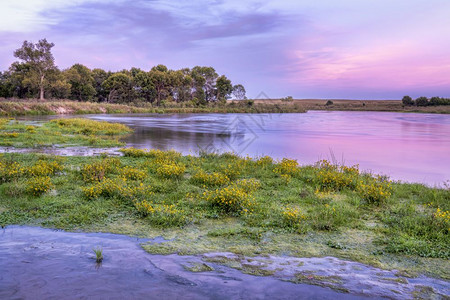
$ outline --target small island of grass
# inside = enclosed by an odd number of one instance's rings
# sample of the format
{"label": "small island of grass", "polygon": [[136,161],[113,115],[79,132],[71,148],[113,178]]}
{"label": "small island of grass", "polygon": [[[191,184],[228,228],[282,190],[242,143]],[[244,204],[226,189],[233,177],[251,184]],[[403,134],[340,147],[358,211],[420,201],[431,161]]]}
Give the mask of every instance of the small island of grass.
{"label": "small island of grass", "polygon": [[105,147],[122,146],[125,144],[118,140],[125,135],[131,133],[132,129],[122,124],[105,122],[79,118],[69,118],[67,119],[56,119],[40,124],[32,125],[24,121],[18,121],[14,119],[0,119],[0,146],[5,146],[19,148],[47,147],[56,145],[61,146],[80,146]]}

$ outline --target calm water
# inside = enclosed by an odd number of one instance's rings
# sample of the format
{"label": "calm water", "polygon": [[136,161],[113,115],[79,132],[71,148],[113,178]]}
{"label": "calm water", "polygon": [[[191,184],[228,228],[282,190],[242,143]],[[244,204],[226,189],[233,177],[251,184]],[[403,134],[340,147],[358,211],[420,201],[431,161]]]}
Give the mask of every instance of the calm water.
{"label": "calm water", "polygon": [[325,158],[348,164],[359,164],[361,169],[389,175],[396,180],[427,183],[432,185],[441,184],[450,179],[450,115],[397,113],[381,112],[333,112],[311,111],[304,114],[217,114],[131,115],[98,115],[86,116],[94,119],[125,123],[136,130],[134,134],[125,140],[129,146],[144,148],[175,149],[184,153],[195,152],[201,149],[211,151],[233,151],[245,156],[270,155],[276,158],[288,157],[297,159],[302,164],[310,164]]}
{"label": "calm water", "polygon": [[[200,150],[215,151],[232,151],[240,154],[253,156],[268,155],[278,158],[288,157],[297,159],[301,164],[311,164],[320,159],[328,159],[347,164],[359,164],[361,169],[389,175],[392,179],[405,181],[426,183],[432,185],[441,185],[450,179],[450,115],[377,112],[335,112],[312,111],[302,114],[176,114],[168,115],[146,114],[116,115],[86,115],[87,118],[123,123],[135,129],[135,133],[125,139],[129,146],[144,148],[175,149],[186,154],[195,153]],[[32,120],[42,120],[42,117],[31,117]]]}

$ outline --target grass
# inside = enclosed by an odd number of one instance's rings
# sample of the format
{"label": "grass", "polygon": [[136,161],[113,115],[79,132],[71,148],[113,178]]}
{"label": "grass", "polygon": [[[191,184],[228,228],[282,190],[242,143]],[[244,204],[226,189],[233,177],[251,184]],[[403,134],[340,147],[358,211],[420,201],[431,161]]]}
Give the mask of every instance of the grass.
{"label": "grass", "polygon": [[95,248],[94,247],[93,252],[94,252],[96,257],[96,261],[97,263],[101,263],[103,260],[103,249],[99,247]]}
{"label": "grass", "polygon": [[150,103],[126,104],[97,103],[89,102],[81,102],[69,100],[47,100],[43,101],[30,99],[31,100],[21,99],[0,99],[0,116],[46,115],[69,114],[95,114],[138,113],[271,113],[292,112],[301,113],[305,112],[304,108],[298,105],[292,105],[288,103],[275,104],[261,103],[249,105],[247,100],[237,103],[211,103],[207,105],[195,106],[189,103],[178,103],[172,102],[162,106],[154,106]]}
{"label": "grass", "polygon": [[235,100],[230,100],[225,103],[211,103],[207,105],[199,106],[194,106],[189,103],[181,103],[169,102],[162,106],[154,106],[149,103],[141,103],[119,104],[86,102],[82,102],[62,99],[58,100],[48,100],[42,101],[34,99],[0,99],[0,116],[45,115],[70,114],[93,114],[136,113],[301,113],[311,110],[344,111],[379,111],[402,112],[431,113],[439,113],[446,114],[450,113],[450,106],[428,106],[424,107],[410,106],[404,106],[401,100],[337,100],[315,99],[293,99],[288,97],[281,99],[259,99],[239,101]]}
{"label": "grass", "polygon": [[[168,242],[144,244],[143,248],[148,252],[162,254],[197,254],[214,251],[227,251],[248,256],[273,254],[302,257],[319,256],[332,256],[361,262],[388,269],[397,269],[406,274],[422,273],[450,280],[449,268],[450,248],[449,240],[450,214],[450,189],[429,188],[423,185],[391,182],[386,178],[360,172],[356,166],[338,166],[322,161],[313,166],[300,166],[293,160],[275,161],[267,157],[255,158],[243,158],[229,154],[210,154],[202,153],[198,156],[184,156],[174,151],[124,149],[124,157],[59,157],[34,154],[3,154],[0,158],[0,225],[23,224],[71,230],[102,231],[149,237],[163,236]],[[249,272],[248,266],[240,266]]]}
{"label": "grass", "polygon": [[118,140],[125,135],[132,132],[132,129],[122,124],[97,121],[79,118],[65,119],[55,119],[35,126],[31,125],[24,121],[18,121],[14,119],[6,119],[4,118],[0,120],[0,146],[10,146],[18,148],[24,148],[47,147],[56,145],[61,146],[83,146],[102,147],[123,146],[124,144]]}

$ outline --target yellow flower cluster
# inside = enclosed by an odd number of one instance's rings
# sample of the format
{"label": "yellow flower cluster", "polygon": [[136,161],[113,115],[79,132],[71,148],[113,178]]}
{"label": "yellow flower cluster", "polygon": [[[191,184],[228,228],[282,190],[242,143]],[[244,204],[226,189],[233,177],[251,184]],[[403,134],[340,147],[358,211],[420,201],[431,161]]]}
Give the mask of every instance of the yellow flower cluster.
{"label": "yellow flower cluster", "polygon": [[35,196],[39,196],[47,192],[53,188],[50,177],[46,176],[37,176],[39,177],[34,177],[29,180],[28,180],[27,184],[29,193]]}
{"label": "yellow flower cluster", "polygon": [[241,167],[236,163],[233,163],[222,166],[220,168],[221,173],[225,174],[230,180],[234,180],[238,178],[241,173],[240,172]]}
{"label": "yellow flower cluster", "polygon": [[139,213],[143,215],[143,216],[147,216],[153,214],[155,211],[154,207],[153,209],[153,204],[147,201],[148,200],[144,200],[142,201],[136,202],[134,203],[135,207]]}
{"label": "yellow flower cluster", "polygon": [[281,174],[288,175],[292,176],[298,173],[298,164],[297,160],[283,158],[276,166],[274,170],[275,173],[277,174]]}
{"label": "yellow flower cluster", "polygon": [[85,182],[91,182],[100,181],[104,179],[107,174],[113,172],[119,168],[121,163],[119,159],[115,158],[106,158],[99,161],[96,161],[91,164],[87,164],[82,167],[81,174]]}
{"label": "yellow flower cluster", "polygon": [[138,169],[127,166],[126,166],[121,169],[120,170],[120,175],[125,178],[132,180],[143,180],[147,177],[147,173]]}
{"label": "yellow flower cluster", "polygon": [[261,187],[261,184],[259,180],[252,178],[248,179],[244,179],[238,180],[233,184],[235,185],[240,188],[241,188],[247,193],[251,193],[255,191]]}
{"label": "yellow flower cluster", "polygon": [[34,165],[28,168],[28,173],[32,176],[47,176],[56,174],[58,172],[62,171],[64,167],[59,163],[57,161],[53,161],[49,162],[48,161],[40,160]]}
{"label": "yellow flower cluster", "polygon": [[345,166],[332,165],[329,161],[325,160],[321,160],[316,165],[318,169],[317,175],[317,179],[316,179],[320,189],[326,191],[339,191],[345,188],[354,188],[359,174],[359,169],[357,165],[349,167]]}
{"label": "yellow flower cluster", "polygon": [[380,204],[386,201],[392,194],[392,189],[391,182],[387,180],[384,180],[379,177],[377,178],[373,178],[366,184],[360,181],[357,187],[357,191],[361,198],[369,203]]}
{"label": "yellow flower cluster", "polygon": [[9,123],[10,120],[9,119],[1,118],[0,119],[0,129],[2,129],[2,127],[8,123]]}
{"label": "yellow flower cluster", "polygon": [[87,199],[92,200],[99,198],[101,196],[108,198],[112,197],[116,197],[125,200],[132,201],[136,201],[136,199],[139,199],[152,196],[153,194],[150,189],[150,187],[145,185],[141,182],[139,185],[133,184],[128,184],[126,178],[120,177],[122,178],[110,179],[105,179],[102,181],[98,182],[91,186],[83,188],[84,195]]}
{"label": "yellow flower cluster", "polygon": [[13,132],[11,133],[7,132],[3,132],[5,133],[0,133],[0,137],[9,138],[17,138],[19,135],[19,133]]}
{"label": "yellow flower cluster", "polygon": [[37,133],[36,132],[36,127],[31,125],[27,126],[26,127],[26,131],[31,134]]}
{"label": "yellow flower cluster", "polygon": [[273,160],[272,157],[268,156],[263,156],[259,158],[258,158],[256,162],[258,166],[266,166],[271,165],[273,164]]}
{"label": "yellow flower cluster", "polygon": [[8,162],[0,161],[0,182],[8,182],[12,180],[17,179],[23,175],[28,171],[18,163],[16,162]]}
{"label": "yellow flower cluster", "polygon": [[[433,215],[434,217],[437,221],[447,225],[448,227],[450,224],[450,211],[444,211],[439,208],[437,208],[435,213]],[[450,228],[449,229],[450,231]]]}
{"label": "yellow flower cluster", "polygon": [[290,182],[292,178],[292,176],[287,174],[281,174],[280,177],[285,185],[288,185]]}
{"label": "yellow flower cluster", "polygon": [[251,207],[255,205],[254,200],[251,194],[254,191],[260,186],[259,181],[252,179],[247,180],[241,180],[237,182],[233,183],[228,186],[218,189],[211,191],[205,191],[202,196],[205,200],[227,212],[242,212],[246,213],[251,211]]}
{"label": "yellow flower cluster", "polygon": [[192,176],[192,180],[197,183],[204,184],[210,186],[218,186],[228,184],[230,180],[227,176],[219,172],[207,173],[203,170],[200,170]]}
{"label": "yellow flower cluster", "polygon": [[295,227],[299,225],[302,221],[306,220],[306,216],[301,212],[299,208],[295,207],[286,207],[282,212],[283,220],[285,225],[289,227]]}
{"label": "yellow flower cluster", "polygon": [[174,162],[167,162],[163,164],[161,164],[158,168],[157,166],[156,173],[160,176],[166,178],[181,178],[184,173],[185,173],[186,167],[182,164]]}

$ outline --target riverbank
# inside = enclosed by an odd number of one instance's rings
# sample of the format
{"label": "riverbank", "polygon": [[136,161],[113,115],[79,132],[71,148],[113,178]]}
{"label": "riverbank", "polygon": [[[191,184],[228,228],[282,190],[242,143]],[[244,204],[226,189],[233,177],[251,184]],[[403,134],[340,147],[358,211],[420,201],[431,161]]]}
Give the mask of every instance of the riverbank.
{"label": "riverbank", "polygon": [[290,101],[279,99],[255,99],[254,104],[266,104],[279,105],[283,104],[289,106],[297,106],[307,111],[312,110],[337,111],[372,111],[395,112],[418,113],[425,113],[448,114],[450,113],[450,105],[432,106],[404,106],[401,100],[344,100],[334,99],[330,100],[324,99],[294,99]]}
{"label": "riverbank", "polygon": [[[198,156],[184,156],[174,151],[123,149],[125,157],[59,157],[31,154],[2,154],[0,162],[0,225],[23,224],[70,230],[97,231],[119,233],[150,238],[161,236],[167,241],[163,243],[151,243],[143,246],[148,253],[189,255],[225,251],[245,256],[286,255],[297,257],[316,257],[331,256],[360,262],[386,269],[398,269],[403,276],[414,277],[421,273],[449,280],[449,256],[448,227],[450,220],[450,190],[431,188],[417,184],[400,184],[374,175],[361,173],[357,167],[336,166],[324,161],[314,166],[300,166],[293,160],[274,161],[269,157],[243,158],[230,154],[219,155],[202,153]],[[234,265],[236,260],[223,258],[221,263]]]}
{"label": "riverbank", "polygon": [[252,102],[244,101],[237,103],[228,103],[224,104],[216,103],[199,107],[190,105],[186,103],[169,103],[163,106],[153,106],[149,103],[129,104],[117,104],[86,102],[82,102],[67,100],[48,100],[44,101],[34,100],[12,100],[4,99],[0,101],[0,116],[15,116],[38,115],[101,114],[138,113],[156,113],[160,114],[165,113],[169,114],[172,113],[303,113],[307,111],[299,105],[261,103],[255,104]]}
{"label": "riverbank", "polygon": [[0,101],[0,116],[53,115],[82,114],[108,114],[131,113],[221,113],[302,113],[311,110],[338,111],[373,111],[396,112],[425,113],[450,114],[450,106],[429,106],[425,107],[409,106],[403,106],[401,100],[332,100],[332,104],[327,105],[328,100],[312,99],[299,99],[287,101],[280,99],[261,99],[237,101],[228,101],[224,104],[213,104],[197,107],[192,106],[187,103],[168,103],[163,106],[153,106],[149,103],[129,104],[115,104],[105,103],[83,102],[68,100],[45,100],[47,101],[15,99],[12,100],[4,99]]}

